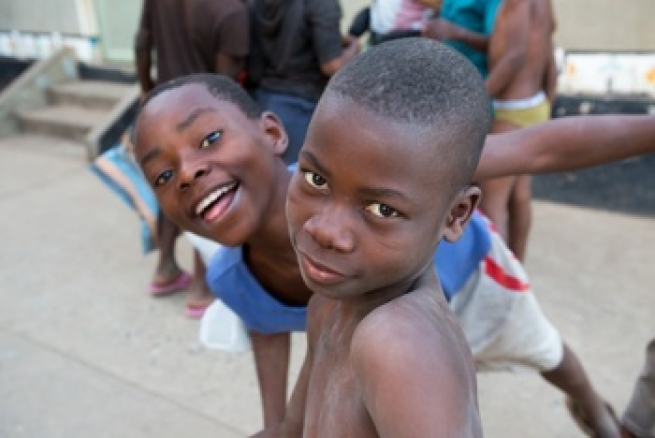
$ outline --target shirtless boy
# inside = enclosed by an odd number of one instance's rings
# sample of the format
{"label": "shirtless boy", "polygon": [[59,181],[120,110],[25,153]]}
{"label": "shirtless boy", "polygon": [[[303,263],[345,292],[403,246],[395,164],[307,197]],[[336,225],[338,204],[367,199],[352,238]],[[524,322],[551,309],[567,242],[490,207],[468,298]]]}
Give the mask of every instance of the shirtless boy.
{"label": "shirtless boy", "polygon": [[388,42],[361,55],[335,75],[318,105],[289,190],[287,209],[291,237],[305,283],[315,292],[308,305],[308,351],[281,430],[272,436],[426,436],[481,437],[474,366],[462,332],[447,304],[433,265],[434,250],[442,239],[457,241],[479,200],[480,190],[471,183],[490,121],[485,90],[475,68],[455,52],[434,42],[418,38]]}
{"label": "shirtless boy", "polygon": [[[556,76],[552,39],[555,26],[550,0],[503,0],[498,9],[489,44],[488,56],[490,73],[486,81],[487,90],[493,99],[495,116],[492,132],[500,133],[541,122],[550,119],[550,105],[555,96]],[[481,184],[484,195],[481,208],[490,218],[519,260],[525,261],[527,241],[531,218],[531,179],[529,175],[521,175],[486,181]]]}
{"label": "shirtless boy", "polygon": [[[286,138],[277,118],[269,113],[262,113],[236,84],[219,76],[196,75],[163,85],[150,94],[141,111],[136,128],[136,151],[137,157],[163,208],[182,227],[234,248],[222,248],[219,258],[210,269],[213,290],[240,315],[249,327],[259,375],[266,425],[279,421],[284,414],[289,348],[289,331],[305,331],[305,306],[311,294],[302,280],[290,241],[284,211],[284,204],[291,175],[279,156],[285,147]],[[521,171],[521,167],[507,169],[506,155],[517,156],[534,144],[545,150],[567,144],[567,151],[586,144],[623,151],[625,145],[651,145],[655,136],[652,117],[605,117],[593,116],[558,120],[533,128],[531,135],[521,135],[523,130],[488,137],[478,176],[493,177]],[[193,210],[217,188],[225,188],[222,198],[198,215]],[[545,158],[530,161],[531,154],[516,161],[531,171],[550,161],[547,153],[538,155]],[[436,264],[440,278],[455,268],[447,258],[443,265]],[[598,160],[619,158],[607,153],[599,155]],[[578,162],[592,156],[587,153],[578,157]],[[463,239],[452,245],[456,248]]]}

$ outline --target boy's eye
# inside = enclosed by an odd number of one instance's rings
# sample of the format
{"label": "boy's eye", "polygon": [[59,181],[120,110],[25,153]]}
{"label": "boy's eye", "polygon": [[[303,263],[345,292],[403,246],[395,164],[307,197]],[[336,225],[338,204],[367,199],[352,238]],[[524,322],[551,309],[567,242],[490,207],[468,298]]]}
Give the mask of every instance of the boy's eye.
{"label": "boy's eye", "polygon": [[218,140],[219,140],[222,134],[222,131],[218,130],[220,131],[215,131],[206,136],[202,141],[200,147],[200,149],[204,149],[208,147]]}
{"label": "boy's eye", "polygon": [[305,171],[304,176],[307,183],[314,187],[318,189],[325,189],[327,185],[327,181],[320,175],[310,171]]}
{"label": "boy's eye", "polygon": [[173,170],[167,170],[158,175],[154,182],[154,186],[157,187],[162,185],[172,178],[173,174]]}
{"label": "boy's eye", "polygon": [[373,215],[384,218],[395,217],[399,216],[399,212],[393,208],[385,204],[379,203],[372,203],[365,207],[365,209],[373,214]]}

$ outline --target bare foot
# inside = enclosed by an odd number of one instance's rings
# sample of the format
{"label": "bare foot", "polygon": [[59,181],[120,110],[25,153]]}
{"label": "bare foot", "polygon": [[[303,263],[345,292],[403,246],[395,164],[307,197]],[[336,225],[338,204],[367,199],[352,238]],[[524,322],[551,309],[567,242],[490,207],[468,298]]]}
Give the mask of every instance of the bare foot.
{"label": "bare foot", "polygon": [[175,260],[167,260],[163,261],[161,259],[153,275],[151,282],[152,284],[163,285],[168,284],[178,279],[183,272]]}

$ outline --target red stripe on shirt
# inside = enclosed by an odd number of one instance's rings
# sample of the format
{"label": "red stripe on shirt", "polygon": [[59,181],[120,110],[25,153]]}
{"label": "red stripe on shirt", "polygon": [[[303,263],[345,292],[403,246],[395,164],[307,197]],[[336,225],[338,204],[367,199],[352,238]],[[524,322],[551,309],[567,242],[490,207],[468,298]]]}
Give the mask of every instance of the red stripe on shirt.
{"label": "red stripe on shirt", "polygon": [[529,290],[530,288],[529,284],[523,282],[515,277],[509,275],[503,270],[502,266],[498,265],[491,257],[487,256],[484,260],[485,264],[485,273],[496,282],[507,289],[519,292],[523,292]]}

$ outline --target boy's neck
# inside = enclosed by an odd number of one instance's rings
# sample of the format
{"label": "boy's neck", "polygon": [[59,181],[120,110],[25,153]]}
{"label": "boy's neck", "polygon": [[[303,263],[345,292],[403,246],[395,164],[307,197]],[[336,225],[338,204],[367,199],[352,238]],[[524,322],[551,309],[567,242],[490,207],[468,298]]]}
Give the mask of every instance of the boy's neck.
{"label": "boy's neck", "polygon": [[417,277],[388,287],[384,289],[378,289],[357,297],[343,300],[338,300],[341,304],[339,307],[341,312],[345,312],[350,314],[355,318],[360,321],[375,309],[392,302],[402,297],[416,293],[424,295],[426,291],[430,291],[428,295],[438,295],[438,298],[443,299],[443,292],[434,269],[431,265],[422,271]]}
{"label": "boy's neck", "polygon": [[252,274],[267,291],[278,300],[287,304],[305,306],[313,293],[306,286],[301,276],[296,255],[292,246],[287,223],[285,209],[286,198],[290,181],[292,176],[284,163],[280,160],[275,186],[271,192],[270,208],[266,213],[261,229],[250,238],[244,245],[244,254],[245,260]]}
{"label": "boy's neck", "polygon": [[276,171],[276,178],[272,188],[270,190],[270,196],[269,209],[263,213],[263,217],[261,221],[261,227],[249,238],[245,244],[251,251],[255,251],[259,253],[274,253],[292,251],[286,217],[285,207],[288,190],[292,175],[288,170],[285,164],[280,159]]}

